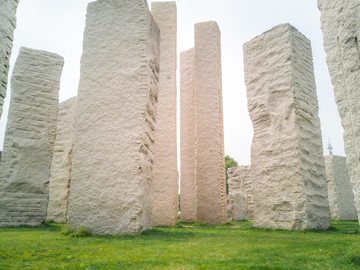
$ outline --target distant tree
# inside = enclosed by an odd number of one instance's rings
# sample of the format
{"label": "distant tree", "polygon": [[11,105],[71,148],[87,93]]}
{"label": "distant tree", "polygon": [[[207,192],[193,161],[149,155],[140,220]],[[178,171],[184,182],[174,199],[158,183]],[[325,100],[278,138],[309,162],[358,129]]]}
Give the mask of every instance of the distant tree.
{"label": "distant tree", "polygon": [[225,157],[225,161],[226,177],[226,190],[227,194],[229,194],[228,185],[228,172],[227,174],[228,168],[234,167],[237,167],[238,166],[238,162],[236,161],[228,155],[226,155]]}

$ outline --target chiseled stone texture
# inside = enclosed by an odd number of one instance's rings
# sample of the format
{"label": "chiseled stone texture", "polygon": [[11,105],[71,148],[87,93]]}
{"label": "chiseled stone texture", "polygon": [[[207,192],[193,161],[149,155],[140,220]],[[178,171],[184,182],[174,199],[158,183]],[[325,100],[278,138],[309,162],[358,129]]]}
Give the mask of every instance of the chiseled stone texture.
{"label": "chiseled stone texture", "polygon": [[344,145],[346,156],[346,161],[351,183],[355,192],[354,196],[356,208],[360,210],[360,112],[359,108],[360,100],[360,71],[359,67],[360,63],[360,2],[356,0],[318,0],[318,6],[321,12],[321,26],[323,33],[324,45],[327,56],[327,62],[332,82],[334,88],[335,98],[340,116],[342,125],[344,129]]}
{"label": "chiseled stone texture", "polygon": [[50,220],[61,223],[65,223],[67,220],[67,215],[69,196],[69,189],[70,185],[72,164],[73,144],[73,138],[75,121],[76,105],[76,96],[59,104],[59,109],[57,121],[57,125],[53,156],[51,166],[51,172],[49,180],[49,197],[46,220]]}
{"label": "chiseled stone texture", "polygon": [[244,220],[246,219],[247,203],[247,198],[245,193],[241,192],[242,193],[237,193],[233,195],[232,195],[234,199],[234,220],[237,221]]}
{"label": "chiseled stone texture", "polygon": [[73,159],[68,216],[68,221],[71,227],[77,229],[82,223],[96,234],[137,234],[152,227],[153,183],[153,169],[156,111],[158,92],[160,45],[160,31],[149,10],[146,0],[99,0],[88,5],[86,25],[84,36],[81,70],[77,101]]}
{"label": "chiseled stone texture", "polygon": [[180,187],[181,188],[180,219],[183,222],[196,222],[196,179],[195,156],[195,121],[196,117],[195,112],[195,63],[194,48],[191,49],[181,52],[180,57],[180,136],[180,152],[181,165],[180,174],[181,178]]}
{"label": "chiseled stone texture", "polygon": [[152,222],[153,226],[160,226],[175,225],[177,221],[178,211],[178,189],[179,191],[177,164],[177,134],[176,120],[177,98],[176,78],[177,56],[177,11],[175,2],[152,2],[151,9],[152,15],[160,30],[160,70],[159,93],[157,108],[156,131],[155,153],[154,164],[154,179],[153,192],[154,196],[153,209],[153,218]]}
{"label": "chiseled stone texture", "polygon": [[4,147],[0,170],[0,226],[17,225],[26,224],[24,225],[39,226],[44,222],[46,217],[46,209],[48,201],[48,187],[51,163],[53,153],[58,111],[58,93],[61,74],[64,62],[61,56],[51,53],[22,47],[20,51],[12,73],[10,106],[4,143]]}
{"label": "chiseled stone texture", "polygon": [[255,38],[244,45],[245,82],[247,86],[248,108],[254,129],[254,136],[251,151],[251,168],[252,188],[254,196],[254,227],[294,230],[325,229],[330,226],[330,216],[321,133],[315,82],[310,41],[289,24],[281,24]]}
{"label": "chiseled stone texture", "polygon": [[16,10],[20,0],[0,0],[0,119],[1,117],[3,108],[4,101],[6,94],[8,78],[8,75],[10,63],[9,63],[13,45],[14,33],[16,26]]}
{"label": "chiseled stone texture", "polygon": [[252,191],[251,172],[251,164],[246,166],[240,166],[236,167],[228,168],[228,184],[229,194],[234,195],[238,193],[243,193],[246,197],[246,219],[253,219],[253,195]]}
{"label": "chiseled stone texture", "polygon": [[227,194],[227,221],[229,222],[234,220],[234,209],[235,203],[234,196],[230,194]]}
{"label": "chiseled stone texture", "polygon": [[329,205],[330,203],[331,218],[338,220],[355,220],[356,218],[354,199],[352,188],[347,168],[346,167],[346,157],[338,156],[334,155],[325,156],[325,163],[328,191]]}
{"label": "chiseled stone texture", "polygon": [[209,21],[195,24],[195,78],[196,100],[196,208],[196,222],[210,224],[222,224],[227,222],[227,207],[224,150],[223,115],[222,92],[221,50],[220,31],[216,22]]}

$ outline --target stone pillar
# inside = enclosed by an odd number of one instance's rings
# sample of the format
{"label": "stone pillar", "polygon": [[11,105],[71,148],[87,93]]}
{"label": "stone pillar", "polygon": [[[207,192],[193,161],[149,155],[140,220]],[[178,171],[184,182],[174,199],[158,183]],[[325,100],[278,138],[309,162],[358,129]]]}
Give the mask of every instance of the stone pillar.
{"label": "stone pillar", "polygon": [[152,228],[153,182],[153,170],[156,111],[158,92],[160,45],[160,31],[149,10],[146,0],[100,0],[88,4],[86,25],[84,36],[80,78],[77,102],[72,175],[68,216],[68,222],[74,230],[83,224],[97,234],[136,234]]}
{"label": "stone pillar", "polygon": [[156,136],[154,166],[154,188],[153,217],[152,222],[153,226],[159,226],[176,225],[178,214],[178,192],[179,190],[177,164],[177,129],[176,125],[177,121],[176,117],[177,103],[176,73],[177,63],[177,11],[175,2],[152,2],[151,10],[154,20],[159,25],[161,39],[160,46],[160,69],[159,94],[157,108],[156,131]]}
{"label": "stone pillar", "polygon": [[9,63],[13,45],[14,33],[13,35],[16,25],[16,10],[20,0],[0,0],[0,118],[1,118],[4,101],[6,95],[8,76],[9,69],[10,63]]}
{"label": "stone pillar", "polygon": [[180,54],[180,133],[181,165],[181,177],[180,216],[180,220],[183,222],[196,222],[196,172],[195,165],[196,167],[195,154],[195,121],[196,117],[195,112],[195,62],[194,47]]}
{"label": "stone pillar", "polygon": [[351,183],[355,192],[354,196],[356,208],[360,210],[360,112],[359,108],[360,100],[360,71],[359,67],[360,63],[360,27],[359,23],[360,19],[360,6],[357,0],[318,0],[318,6],[321,12],[321,26],[323,33],[324,45],[327,56],[327,63],[334,89],[335,97],[344,130],[344,145],[346,156],[346,161]]}
{"label": "stone pillar", "polygon": [[0,169],[0,226],[17,225],[26,224],[24,225],[39,226],[44,222],[46,217],[46,209],[48,201],[48,187],[51,163],[53,153],[58,111],[58,93],[62,68],[64,63],[63,58],[55,54],[22,47],[13,70],[11,85],[11,96],[7,127],[5,135],[3,153]]}
{"label": "stone pillar", "polygon": [[76,103],[76,96],[59,104],[59,109],[57,121],[56,140],[55,138],[54,151],[51,166],[51,172],[49,180],[49,200],[47,210],[47,220],[51,220],[56,222],[63,223],[67,222],[67,214],[69,198],[69,191],[71,176],[73,148],[73,138],[75,121]]}
{"label": "stone pillar", "polygon": [[229,194],[234,196],[235,194],[242,193],[246,198],[246,219],[253,219],[253,215],[254,211],[253,206],[253,195],[252,191],[251,170],[251,164],[246,166],[240,166],[236,167],[228,168],[228,182]]}
{"label": "stone pillar", "polygon": [[332,219],[341,220],[355,220],[356,218],[354,199],[353,193],[347,168],[346,167],[346,158],[340,156],[330,155],[325,157],[325,164],[327,181],[329,202],[330,206],[331,216]]}
{"label": "stone pillar", "polygon": [[211,21],[195,24],[195,70],[196,102],[196,207],[196,220],[198,223],[215,224],[222,224],[227,222],[227,207],[224,152],[222,88],[221,53],[220,31],[216,22]]}
{"label": "stone pillar", "polygon": [[294,230],[325,229],[330,226],[330,217],[320,124],[310,41],[289,24],[282,24],[258,36],[244,45],[245,80],[247,88],[248,108],[254,129],[254,136],[251,151],[251,166],[254,200],[254,227]]}

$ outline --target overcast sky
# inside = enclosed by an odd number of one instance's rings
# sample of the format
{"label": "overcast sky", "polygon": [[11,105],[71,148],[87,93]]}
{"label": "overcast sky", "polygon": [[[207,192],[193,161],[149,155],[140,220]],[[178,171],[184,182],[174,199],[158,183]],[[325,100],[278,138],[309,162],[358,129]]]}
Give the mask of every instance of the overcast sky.
{"label": "overcast sky", "polygon": [[[194,46],[194,24],[199,22],[212,20],[217,22],[221,30],[223,90],[225,145],[225,154],[229,155],[243,165],[250,164],[250,150],[253,134],[253,130],[247,109],[246,89],[244,81],[242,45],[246,42],[277,25],[283,23],[290,23],[311,40],[313,53],[315,73],[319,103],[323,142],[326,154],[328,154],[327,146],[329,138],[333,145],[335,154],[344,156],[343,137],[343,131],[334,98],[333,89],[327,68],[320,24],[320,13],[317,8],[316,0],[189,0],[177,0],[178,18],[178,54]],[[21,0],[17,12],[17,25],[11,62],[11,71],[21,46],[53,52],[65,57],[65,61],[59,94],[61,102],[77,94],[82,46],[83,31],[85,26],[85,18],[87,5],[92,0]],[[10,96],[10,89],[8,89],[3,115],[0,124],[0,150],[2,148]]]}

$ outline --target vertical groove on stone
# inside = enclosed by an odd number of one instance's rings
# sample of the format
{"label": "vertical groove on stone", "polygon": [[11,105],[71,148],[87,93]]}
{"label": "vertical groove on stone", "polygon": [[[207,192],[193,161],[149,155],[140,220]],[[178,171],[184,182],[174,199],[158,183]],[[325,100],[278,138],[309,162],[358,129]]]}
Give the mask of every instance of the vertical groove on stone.
{"label": "vertical groove on stone", "polygon": [[161,47],[160,60],[159,101],[157,107],[156,136],[154,167],[154,187],[153,226],[160,226],[175,225],[177,221],[178,211],[178,191],[179,187],[178,182],[177,159],[176,118],[177,101],[176,100],[177,95],[176,82],[177,52],[176,48],[177,40],[177,11],[175,2],[152,2],[152,6],[151,11],[155,21],[159,26],[161,38],[160,47]]}
{"label": "vertical groove on stone", "polygon": [[360,112],[359,108],[360,100],[360,68],[360,57],[358,43],[360,27],[359,23],[360,17],[360,2],[356,0],[343,1],[345,0],[318,0],[318,7],[321,12],[321,25],[324,41],[324,46],[327,56],[327,62],[334,90],[335,98],[340,116],[342,125],[344,129],[344,145],[346,156],[346,162],[352,186],[355,192],[354,197],[356,208],[360,210],[360,124]]}
{"label": "vertical groove on stone", "polygon": [[49,179],[49,200],[47,210],[47,215],[46,219],[61,223],[65,223],[67,220],[67,214],[69,198],[69,190],[71,178],[73,144],[76,107],[76,96],[59,104],[59,109],[57,121],[57,125],[53,156],[51,166],[51,173]]}
{"label": "vertical groove on stone", "polygon": [[23,224],[34,226],[39,226],[45,221],[48,198],[48,187],[51,163],[54,146],[58,109],[58,93],[62,69],[64,62],[62,57],[52,53],[22,47],[13,70],[11,85],[11,96],[9,114],[4,143],[4,149],[0,169],[0,226],[17,225]]}
{"label": "vertical groove on stone", "polygon": [[70,225],[75,229],[84,224],[96,234],[136,234],[151,228],[153,192],[153,170],[156,111],[158,92],[160,46],[160,31],[153,19],[145,0],[104,0],[90,3],[88,8],[81,63],[81,73],[77,100],[73,163],[68,218]]}
{"label": "vertical groove on stone", "polygon": [[181,116],[180,129],[181,168],[181,185],[180,220],[183,222],[196,222],[196,174],[195,151],[195,124],[196,120],[195,109],[196,105],[195,100],[195,62],[194,47],[186,51],[180,53],[180,112]]}
{"label": "vertical groove on stone", "polygon": [[250,41],[244,45],[245,80],[247,88],[248,108],[254,129],[254,135],[251,153],[251,169],[254,199],[254,227],[295,230],[316,229],[324,229],[330,226],[330,218],[322,144],[314,75],[310,43],[305,37],[289,24],[284,24],[275,27]]}
{"label": "vertical groove on stone", "polygon": [[6,94],[8,78],[8,74],[10,65],[10,58],[12,50],[13,44],[14,35],[14,31],[16,27],[16,10],[20,0],[0,0],[0,119],[2,114],[3,109],[4,101]]}
{"label": "vertical groove on stone", "polygon": [[227,223],[227,206],[224,153],[224,146],[222,96],[221,50],[220,31],[216,22],[211,21],[195,24],[195,58],[196,112],[196,205],[196,220],[198,223],[215,224]]}
{"label": "vertical groove on stone", "polygon": [[354,198],[351,185],[349,175],[346,166],[346,158],[339,156],[331,155],[329,156],[325,156],[325,162],[326,174],[328,186],[328,195],[330,207],[331,215],[331,219],[342,220],[355,220],[356,216],[354,206]]}

